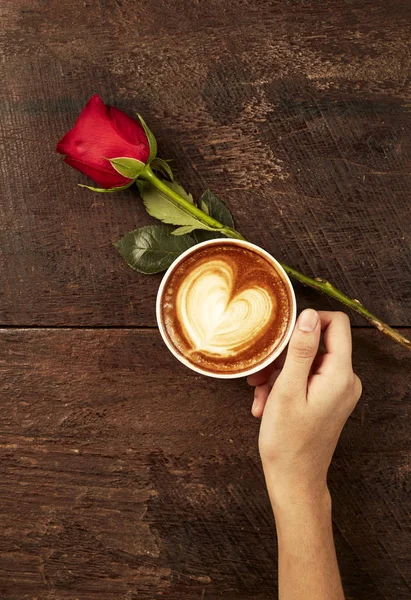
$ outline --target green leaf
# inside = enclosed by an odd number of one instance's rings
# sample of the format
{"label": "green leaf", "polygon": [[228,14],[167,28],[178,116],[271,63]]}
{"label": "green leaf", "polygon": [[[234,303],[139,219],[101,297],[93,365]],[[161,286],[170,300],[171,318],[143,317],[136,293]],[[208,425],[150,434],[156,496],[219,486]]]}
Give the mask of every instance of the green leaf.
{"label": "green leaf", "polygon": [[175,181],[169,182],[164,182],[168,187],[180,195],[187,200],[192,204],[194,204],[194,200],[192,195],[185,190],[181,185],[181,184],[174,180]]}
{"label": "green leaf", "polygon": [[123,176],[132,179],[136,179],[145,166],[145,164],[137,159],[125,157],[118,157],[116,158],[108,159],[111,164],[115,170]]}
{"label": "green leaf", "polygon": [[105,188],[98,188],[90,186],[83,184],[78,184],[79,187],[86,188],[92,191],[102,193],[110,193],[124,190],[129,188],[134,182],[135,181],[131,181],[123,186],[121,186],[107,189]]}
{"label": "green leaf", "polygon": [[[174,203],[168,196],[153,186],[144,182],[139,182],[138,187],[147,211],[151,216],[167,224],[182,226],[186,227],[184,233],[198,229],[202,229],[210,231],[214,231],[213,227],[203,223],[187,210]],[[177,192],[175,182],[167,185]]]}
{"label": "green leaf", "polygon": [[200,207],[202,211],[209,215],[209,211],[208,206],[203,200],[200,200]]}
{"label": "green leaf", "polygon": [[148,127],[143,118],[138,112],[137,114],[139,119],[147,137],[149,142],[150,152],[148,160],[149,164],[155,157],[157,153],[157,142],[154,135]]}
{"label": "green leaf", "polygon": [[124,237],[114,244],[129,266],[135,270],[147,274],[153,274],[166,270],[180,254],[195,244],[195,240],[190,235],[172,236],[172,227],[162,224],[156,224],[140,228],[125,235]]}
{"label": "green leaf", "polygon": [[179,235],[184,235],[188,233],[190,233],[194,230],[192,226],[188,225],[186,226],[182,226],[172,231],[172,235],[181,236]]}
{"label": "green leaf", "polygon": [[[213,192],[207,189],[201,197],[199,203],[201,208],[205,213],[208,209],[208,214],[220,222],[227,227],[234,228],[234,221],[231,213],[224,202]],[[192,232],[197,244],[198,243],[211,239],[224,238],[227,236],[216,231],[199,231]]]}
{"label": "green leaf", "polygon": [[196,230],[192,232],[192,236],[194,237],[196,243],[200,243],[208,240],[221,238],[222,239],[228,237],[223,234],[216,231],[215,231]]}
{"label": "green leaf", "polygon": [[152,169],[160,172],[164,176],[169,178],[172,183],[174,180],[174,176],[171,168],[169,164],[164,160],[158,157],[157,157],[152,160],[151,165],[150,165]]}
{"label": "green leaf", "polygon": [[233,216],[227,207],[224,201],[219,198],[216,194],[209,189],[207,189],[203,194],[200,199],[200,206],[203,207],[203,202],[207,207],[209,212],[208,214],[215,219],[220,222],[227,227],[234,229],[235,227]]}

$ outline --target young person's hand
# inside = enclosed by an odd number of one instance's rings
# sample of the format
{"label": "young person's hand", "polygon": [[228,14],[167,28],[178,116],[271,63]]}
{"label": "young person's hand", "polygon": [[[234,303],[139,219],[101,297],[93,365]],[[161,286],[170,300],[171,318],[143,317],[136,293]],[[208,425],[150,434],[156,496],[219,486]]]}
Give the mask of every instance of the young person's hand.
{"label": "young person's hand", "polygon": [[[259,373],[249,376],[248,381],[255,389],[252,412],[255,417],[262,417],[259,440],[260,453],[272,501],[277,502],[302,499],[307,495],[322,495],[326,489],[327,471],[343,426],[360,398],[362,386],[360,380],[353,372],[351,358],[351,334],[349,317],[341,312],[318,312],[308,308],[300,314],[289,344],[287,354]],[[322,331],[325,353],[318,353]]]}
{"label": "young person's hand", "polygon": [[[332,533],[331,500],[327,485],[327,473],[341,430],[361,395],[361,382],[353,372],[351,361],[351,335],[349,319],[344,313],[319,312],[309,309],[301,313],[291,338],[287,353],[268,368],[248,378],[249,383],[255,387],[255,396],[252,411],[255,417],[262,417],[259,439],[259,448],[276,523],[279,555],[279,600],[345,600],[339,573]],[[322,330],[325,353],[318,353]]]}

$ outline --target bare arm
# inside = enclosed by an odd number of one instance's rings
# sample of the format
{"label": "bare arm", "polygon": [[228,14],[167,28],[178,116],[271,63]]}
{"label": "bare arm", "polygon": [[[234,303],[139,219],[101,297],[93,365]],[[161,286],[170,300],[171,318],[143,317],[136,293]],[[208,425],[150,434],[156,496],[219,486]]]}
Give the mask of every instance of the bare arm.
{"label": "bare arm", "polygon": [[[249,377],[249,384],[256,386],[252,411],[255,417],[262,417],[259,441],[260,453],[276,524],[279,550],[279,600],[344,600],[332,533],[331,500],[327,485],[327,472],[341,431],[361,394],[361,382],[351,369],[351,335],[349,321],[344,313],[318,312],[308,309],[300,315],[288,349],[287,356],[258,374]],[[325,355],[317,354],[322,330],[324,334]]]}
{"label": "bare arm", "polygon": [[329,494],[325,492],[323,497],[311,497],[301,498],[295,503],[288,501],[281,508],[276,503],[274,512],[277,530],[279,557],[279,594],[281,600],[305,599],[310,600],[344,600],[344,596],[339,573],[332,532],[331,511],[331,502]]}

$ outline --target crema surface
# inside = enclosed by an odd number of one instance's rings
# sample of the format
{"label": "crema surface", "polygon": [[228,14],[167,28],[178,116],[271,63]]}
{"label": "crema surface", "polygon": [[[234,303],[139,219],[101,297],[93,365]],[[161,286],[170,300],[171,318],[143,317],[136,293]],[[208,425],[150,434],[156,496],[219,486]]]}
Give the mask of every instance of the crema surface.
{"label": "crema surface", "polygon": [[214,373],[235,373],[256,366],[267,358],[281,342],[286,333],[291,311],[291,304],[286,285],[274,266],[262,255],[255,251],[232,244],[225,243],[202,248],[187,257],[172,273],[162,296],[162,318],[167,338],[176,351],[196,366]]}

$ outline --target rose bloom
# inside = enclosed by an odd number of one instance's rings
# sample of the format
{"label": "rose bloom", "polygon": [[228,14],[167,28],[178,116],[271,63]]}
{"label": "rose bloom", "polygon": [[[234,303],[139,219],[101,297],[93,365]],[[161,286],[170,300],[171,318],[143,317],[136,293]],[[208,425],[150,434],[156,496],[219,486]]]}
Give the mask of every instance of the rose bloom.
{"label": "rose bloom", "polygon": [[118,109],[104,104],[98,95],[94,95],[88,102],[80,114],[73,128],[58,142],[56,149],[58,153],[66,155],[64,161],[69,165],[87,175],[103,188],[109,189],[126,185],[132,180],[117,172],[107,159],[123,157],[136,159],[145,164],[149,158],[150,150],[148,138],[141,124]]}

